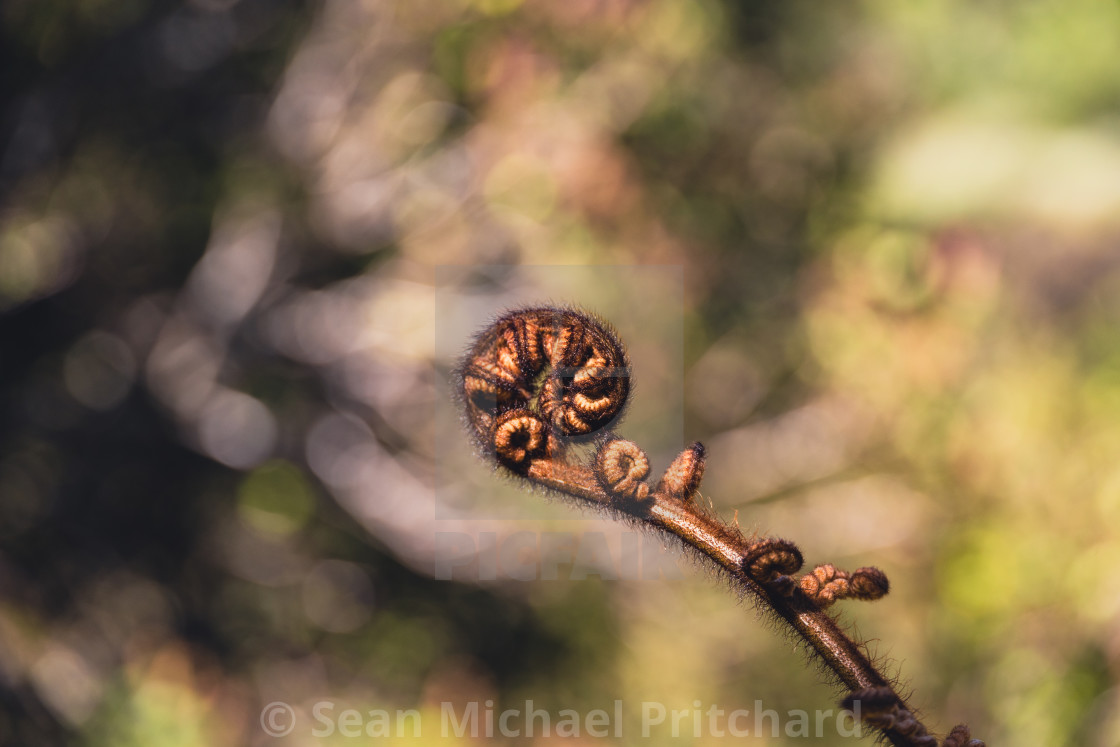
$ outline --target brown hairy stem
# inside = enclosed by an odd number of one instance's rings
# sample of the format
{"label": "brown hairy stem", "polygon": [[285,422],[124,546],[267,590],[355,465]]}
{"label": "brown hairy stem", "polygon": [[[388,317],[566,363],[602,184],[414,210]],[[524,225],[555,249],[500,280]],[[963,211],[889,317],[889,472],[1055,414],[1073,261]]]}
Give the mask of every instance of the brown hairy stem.
{"label": "brown hairy stem", "polygon": [[[787,596],[770,591],[744,571],[741,564],[752,544],[736,530],[712,516],[655,492],[651,494],[649,506],[634,506],[629,510],[612,502],[611,497],[600,488],[592,470],[567,464],[559,470],[550,460],[536,460],[529,468],[527,476],[536,483],[604,508],[620,509],[656,528],[669,533],[696,550],[729,574],[761,603],[790,625],[850,690],[889,687],[887,682],[853,641],[842,631],[830,615],[803,597]],[[913,745],[917,743],[908,737],[884,731],[893,745]]]}
{"label": "brown hairy stem", "polygon": [[[695,497],[705,468],[704,448],[698,442],[682,452],[652,489],[647,482],[650,463],[641,448],[607,430],[623,409],[629,392],[629,365],[622,345],[608,326],[582,313],[567,309],[535,308],[508,313],[480,334],[457,372],[459,393],[478,445],[503,468],[535,484],[578,499],[611,513],[620,513],[673,536],[725,572],[809,647],[849,691],[841,705],[856,712],[889,742],[900,747],[937,747],[938,743],[863,651],[839,626],[826,608],[839,599],[877,600],[888,592],[887,575],[874,567],[848,572],[826,563],[795,579],[803,561],[800,550],[791,541],[764,537],[749,538],[696,503]],[[567,444],[597,438],[597,450],[589,467],[569,461]],[[967,726],[959,725],[947,736],[941,747],[985,747],[981,740],[972,739]]]}

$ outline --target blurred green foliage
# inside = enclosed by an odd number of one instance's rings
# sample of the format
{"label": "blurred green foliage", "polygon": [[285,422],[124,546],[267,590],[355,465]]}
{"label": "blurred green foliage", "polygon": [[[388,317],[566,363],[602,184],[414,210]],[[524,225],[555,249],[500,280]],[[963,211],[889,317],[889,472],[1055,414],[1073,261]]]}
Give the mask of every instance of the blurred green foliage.
{"label": "blurred green foliage", "polygon": [[[880,658],[893,662],[933,727],[967,721],[988,744],[1115,745],[1120,739],[1120,285],[1120,4],[1095,2],[785,3],[649,0],[394,0],[290,2],[275,0],[8,0],[0,10],[0,573],[0,742],[15,744],[266,744],[259,709],[275,700],[293,704],[300,725],[292,744],[351,744],[346,736],[309,737],[313,704],[421,711],[432,743],[444,702],[587,711],[627,703],[624,743],[639,742],[642,701],[682,707],[833,709],[838,696],[775,633],[694,568],[679,578],[635,580],[615,571],[627,528],[599,523],[500,481],[468,452],[445,393],[448,373],[465,341],[445,337],[525,299],[588,304],[617,324],[643,361],[629,426],[656,441],[702,439],[711,454],[703,495],[745,527],[798,540],[810,561],[883,567],[893,582],[887,600],[841,612]],[[578,550],[529,545],[530,562],[558,569],[557,578],[482,578],[488,536],[501,546],[519,532],[568,538]],[[470,538],[475,576],[436,581],[441,533]],[[611,537],[606,563],[581,538]]]}

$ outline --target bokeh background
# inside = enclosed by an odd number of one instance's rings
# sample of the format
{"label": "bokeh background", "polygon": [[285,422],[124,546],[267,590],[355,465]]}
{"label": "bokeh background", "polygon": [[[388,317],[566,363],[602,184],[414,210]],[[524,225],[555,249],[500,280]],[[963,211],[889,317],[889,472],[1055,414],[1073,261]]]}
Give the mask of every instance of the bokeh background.
{"label": "bokeh background", "polygon": [[[515,302],[578,302],[612,319],[641,352],[634,406],[622,432],[646,443],[658,465],[693,438],[710,447],[704,497],[743,526],[798,540],[810,563],[877,564],[893,579],[891,596],[841,613],[898,676],[934,729],[967,720],[989,744],[1117,746],[1120,738],[1120,4],[1084,0],[968,3],[549,0],[5,0],[0,18],[0,743],[156,746],[272,744],[257,720],[264,703],[292,702],[304,726],[314,702],[423,712],[426,742],[436,742],[439,703],[491,699],[500,707],[593,710],[623,699],[633,720],[643,699],[675,707],[834,709],[838,697],[782,636],[699,566],[656,580],[618,578],[599,556],[562,557],[557,578],[433,578],[439,532],[471,536],[628,531],[502,480],[470,455],[445,396],[459,333]],[[317,740],[303,726],[279,744],[353,744],[341,735]],[[621,744],[643,741],[629,721]]]}

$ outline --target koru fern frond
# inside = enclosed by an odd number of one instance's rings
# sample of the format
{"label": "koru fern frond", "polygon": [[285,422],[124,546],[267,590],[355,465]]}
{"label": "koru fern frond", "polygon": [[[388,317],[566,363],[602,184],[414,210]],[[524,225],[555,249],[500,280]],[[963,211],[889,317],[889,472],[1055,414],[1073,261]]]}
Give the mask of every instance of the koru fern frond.
{"label": "koru fern frond", "polygon": [[[826,608],[843,599],[876,600],[888,593],[889,582],[883,571],[869,566],[848,572],[826,563],[799,577],[804,558],[797,545],[786,539],[744,536],[739,528],[715,516],[695,499],[705,467],[705,450],[698,442],[685,449],[651,488],[649,459],[638,445],[609,430],[618,421],[630,394],[630,365],[623,345],[607,324],[576,310],[544,307],[523,309],[502,316],[480,334],[457,370],[457,388],[477,446],[503,469],[538,485],[643,523],[675,537],[713,563],[799,637],[849,691],[841,704],[878,730],[894,746],[938,747],[901,695],[865,654],[863,647],[844,632]],[[983,747],[983,741],[972,739],[967,726],[959,725],[940,743],[942,747]],[[572,459],[570,445],[593,442],[597,450],[588,465]]]}

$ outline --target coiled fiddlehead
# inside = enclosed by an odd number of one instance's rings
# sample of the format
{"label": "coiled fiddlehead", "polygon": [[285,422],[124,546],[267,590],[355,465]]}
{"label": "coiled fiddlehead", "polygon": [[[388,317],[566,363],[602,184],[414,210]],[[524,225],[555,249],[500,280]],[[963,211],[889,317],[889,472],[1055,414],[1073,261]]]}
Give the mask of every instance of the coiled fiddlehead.
{"label": "coiled fiddlehead", "polygon": [[[648,484],[649,460],[641,447],[608,430],[623,412],[630,389],[630,367],[622,343],[607,325],[580,311],[540,307],[504,314],[479,335],[456,372],[459,392],[474,439],[502,467],[541,486],[636,519],[673,536],[719,567],[801,638],[850,691],[841,705],[858,712],[892,744],[913,747],[936,747],[937,743],[856,642],[845,634],[825,609],[839,599],[877,600],[889,591],[886,574],[868,566],[849,573],[826,563],[797,578],[803,563],[801,550],[791,540],[748,536],[708,512],[696,498],[705,465],[705,450],[699,442],[682,451],[652,489]],[[598,446],[589,465],[568,458],[567,444],[595,438]],[[942,747],[984,747],[963,725],[953,728]]]}
{"label": "coiled fiddlehead", "polygon": [[535,308],[504,315],[480,335],[461,369],[462,393],[467,406],[467,416],[477,437],[485,441],[489,438],[497,418],[505,412],[535,406],[537,414],[559,435],[570,438],[586,436],[602,429],[621,412],[629,395],[630,373],[624,349],[609,328],[585,315],[567,310]]}

